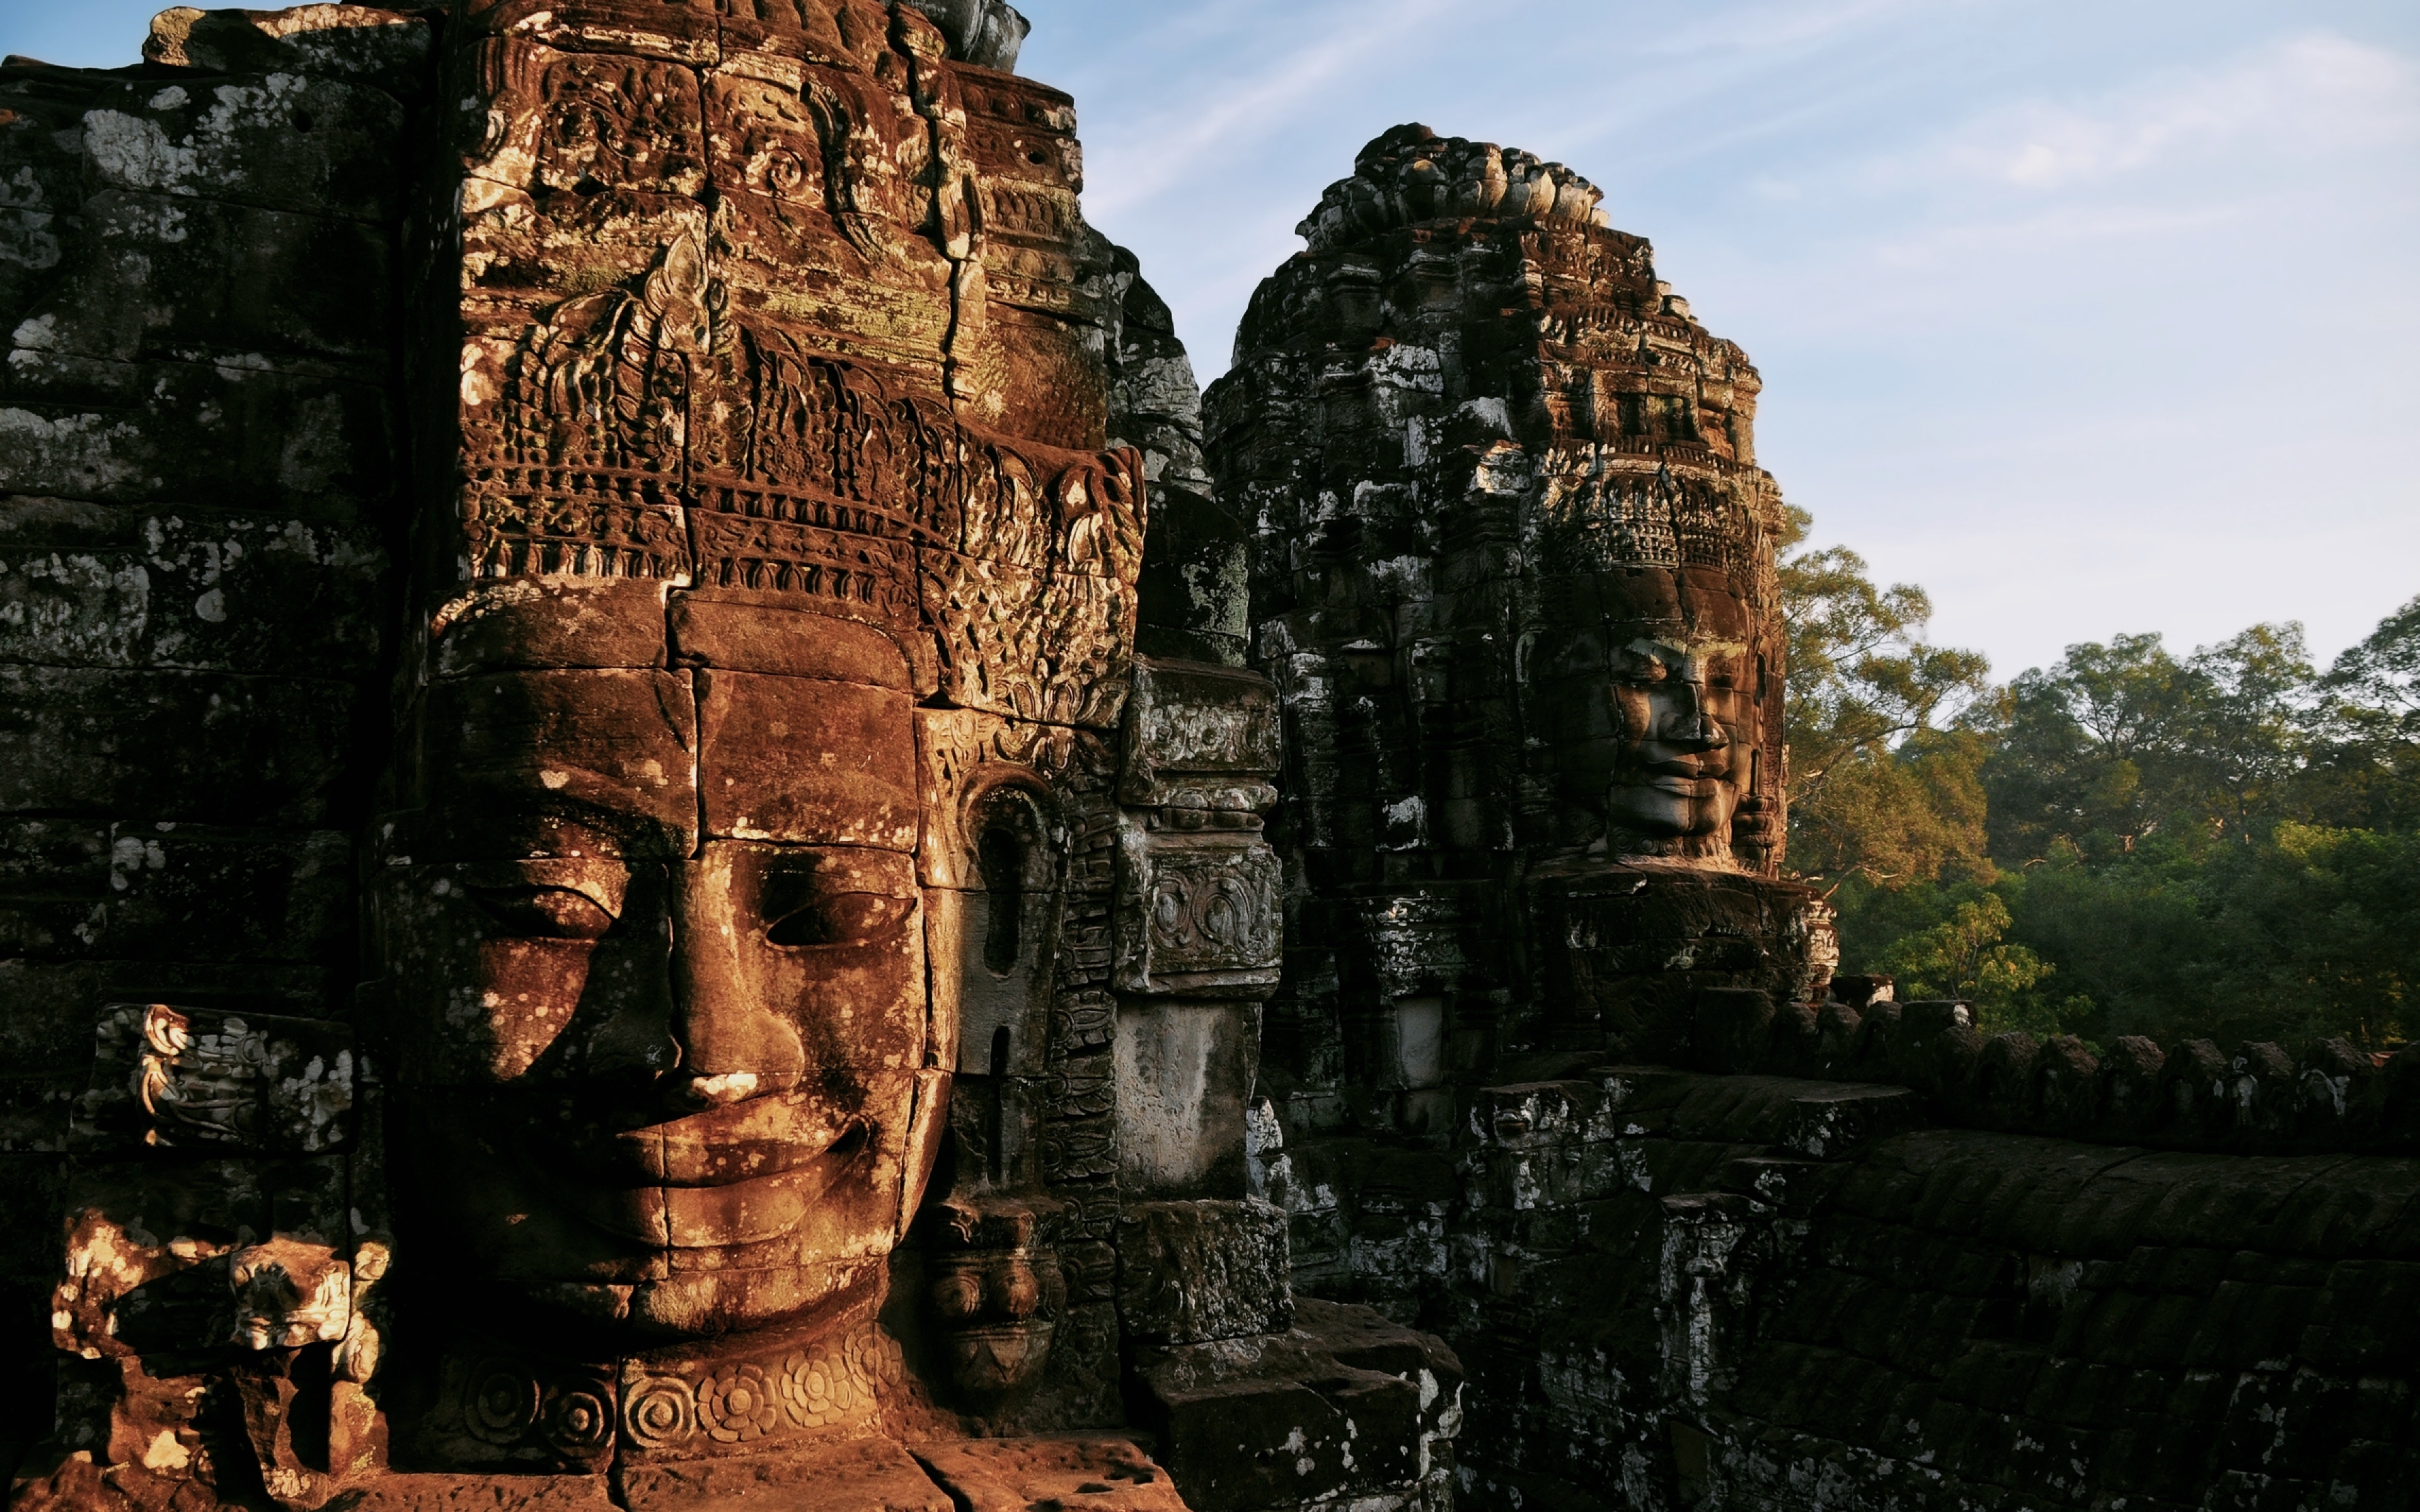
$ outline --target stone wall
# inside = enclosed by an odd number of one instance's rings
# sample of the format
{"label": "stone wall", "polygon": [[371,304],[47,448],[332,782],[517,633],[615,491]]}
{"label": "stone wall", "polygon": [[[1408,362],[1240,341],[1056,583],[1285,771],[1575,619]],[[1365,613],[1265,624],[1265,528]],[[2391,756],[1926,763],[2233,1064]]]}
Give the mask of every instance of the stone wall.
{"label": "stone wall", "polygon": [[[50,1430],[54,1374],[50,1293],[57,1280],[71,1115],[92,1077],[96,1011],[112,1002],[172,1001],[234,1015],[325,1022],[348,1012],[358,970],[353,845],[380,754],[389,576],[402,481],[396,268],[402,258],[402,160],[427,74],[431,32],[421,18],[369,10],[345,37],[191,31],[154,42],[163,60],[110,72],[69,71],[13,57],[0,70],[0,328],[11,332],[0,381],[0,1210],[2,1458]],[[318,1155],[279,1166],[242,1218],[268,1231],[267,1207],[311,1190],[342,1205],[343,1164]]]}
{"label": "stone wall", "polygon": [[1612,1067],[1585,1078],[1491,1089],[1471,1103],[1419,1311],[1460,1347],[1474,1374],[1464,1505],[1941,1508],[2403,1507],[2420,1474],[2412,1391],[2420,1320],[2420,1162],[2404,1153],[2239,1157],[1932,1127],[1919,1093],[1868,1084]]}

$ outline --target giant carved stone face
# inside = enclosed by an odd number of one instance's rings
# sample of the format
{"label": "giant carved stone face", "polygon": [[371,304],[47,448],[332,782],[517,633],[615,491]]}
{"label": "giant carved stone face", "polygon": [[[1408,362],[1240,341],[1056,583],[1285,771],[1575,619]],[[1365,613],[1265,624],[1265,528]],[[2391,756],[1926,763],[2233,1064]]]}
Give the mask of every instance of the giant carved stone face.
{"label": "giant carved stone face", "polygon": [[641,1339],[702,1336],[814,1314],[866,1294],[922,1191],[944,1079],[927,983],[923,907],[913,857],[920,828],[915,728],[908,664],[879,633],[835,618],[781,613],[776,673],[730,667],[512,672],[437,685],[425,736],[431,848],[461,858],[410,868],[387,911],[420,1223],[448,1239],[456,1279],[532,1317]]}
{"label": "giant carved stone face", "polygon": [[1544,596],[1555,608],[1549,625],[1532,638],[1529,682],[1537,723],[1546,733],[1548,758],[1564,802],[1601,826],[1605,853],[1617,857],[1659,856],[1718,866],[1731,865],[1732,824],[1758,789],[1767,666],[1754,614],[1725,575],[1707,569],[1641,567],[1559,580]]}

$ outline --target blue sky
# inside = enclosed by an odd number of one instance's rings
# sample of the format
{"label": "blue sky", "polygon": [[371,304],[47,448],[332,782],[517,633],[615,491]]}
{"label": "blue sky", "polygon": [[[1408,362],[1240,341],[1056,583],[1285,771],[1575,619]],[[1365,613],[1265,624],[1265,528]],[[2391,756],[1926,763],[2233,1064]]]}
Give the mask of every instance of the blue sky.
{"label": "blue sky", "polygon": [[[1235,320],[1254,283],[1298,246],[1291,229],[1367,138],[1401,120],[1521,147],[1567,162],[1606,188],[1613,224],[1654,239],[1660,268],[1712,329],[1745,345],[1766,376],[1760,452],[1825,541],[1853,545],[1883,574],[1932,591],[1936,639],[1986,650],[2003,675],[2055,658],[2067,642],[2156,628],[2186,647],[2265,620],[2302,619],[2324,656],[2420,591],[2420,8],[2403,0],[1700,0],[1687,7],[1618,0],[1022,0],[1035,25],[1023,70],[1075,92],[1084,119],[1092,219],[1132,248],[1173,307],[1205,380],[1224,367]],[[78,65],[132,61],[152,6],[103,0],[0,0],[0,49]]]}

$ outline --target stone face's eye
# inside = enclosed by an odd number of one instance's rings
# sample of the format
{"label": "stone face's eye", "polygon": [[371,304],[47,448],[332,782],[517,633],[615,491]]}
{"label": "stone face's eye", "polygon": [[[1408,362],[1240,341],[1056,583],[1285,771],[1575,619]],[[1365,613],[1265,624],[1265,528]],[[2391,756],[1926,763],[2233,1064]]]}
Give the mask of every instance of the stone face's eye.
{"label": "stone face's eye", "polygon": [[475,887],[469,889],[476,903],[510,934],[534,938],[593,940],[600,938],[613,927],[613,917],[588,897],[570,889],[535,886]]}
{"label": "stone face's eye", "polygon": [[812,898],[773,920],[765,934],[768,944],[784,949],[807,949],[857,945],[871,942],[897,925],[913,907],[910,900],[868,893],[836,893]]}

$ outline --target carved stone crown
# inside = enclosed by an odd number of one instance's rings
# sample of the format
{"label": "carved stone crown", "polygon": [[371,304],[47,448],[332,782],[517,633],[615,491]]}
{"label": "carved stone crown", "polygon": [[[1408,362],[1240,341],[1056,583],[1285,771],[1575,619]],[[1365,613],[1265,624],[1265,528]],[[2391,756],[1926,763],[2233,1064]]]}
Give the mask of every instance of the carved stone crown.
{"label": "carved stone crown", "polygon": [[1601,190],[1561,164],[1544,162],[1528,153],[1460,138],[1442,138],[1420,124],[1396,127],[1367,145],[1357,159],[1355,176],[1331,185],[1313,212],[1296,229],[1315,252],[1327,252],[1382,231],[1422,222],[1476,218],[1605,226]]}
{"label": "carved stone crown", "polygon": [[1075,452],[976,429],[914,379],[816,348],[778,325],[734,313],[719,270],[721,228],[676,235],[644,279],[554,304],[533,322],[474,347],[464,379],[460,575],[467,581],[541,576],[638,579],[796,595],[800,607],[875,624],[906,642],[929,640],[943,683],[963,705],[1030,717],[1093,723],[1131,636],[1145,511],[1140,456],[1130,450]]}
{"label": "carved stone crown", "polygon": [[1536,570],[1554,576],[1633,567],[1712,569],[1725,574],[1752,607],[1767,611],[1778,607],[1771,525],[1778,509],[1768,479],[1759,472],[1714,479],[1660,469],[1648,471],[1603,471],[1588,476],[1550,479],[1539,503],[1528,512],[1523,534]]}

